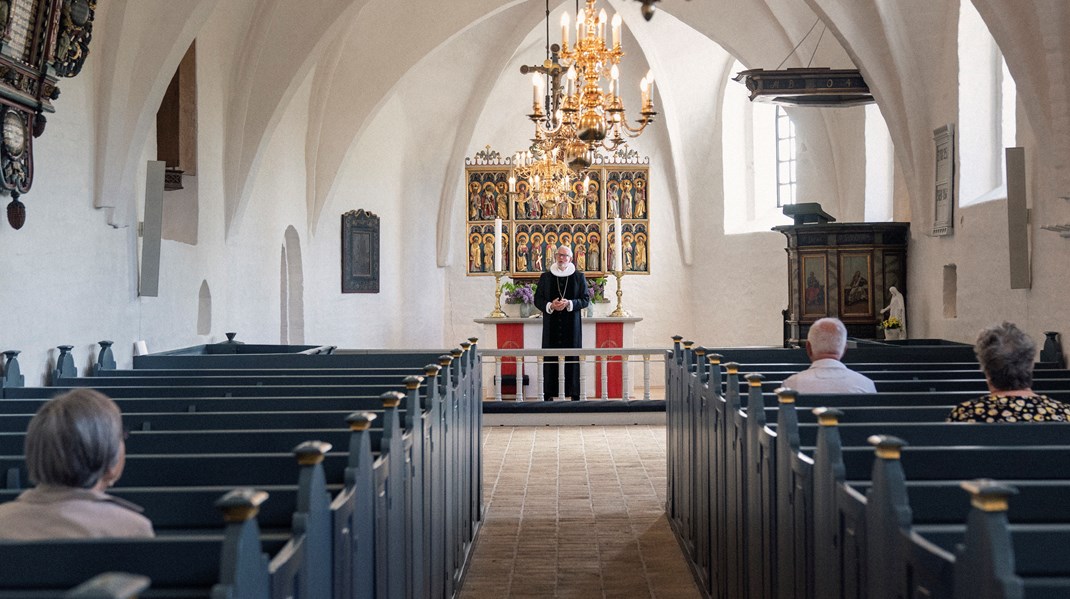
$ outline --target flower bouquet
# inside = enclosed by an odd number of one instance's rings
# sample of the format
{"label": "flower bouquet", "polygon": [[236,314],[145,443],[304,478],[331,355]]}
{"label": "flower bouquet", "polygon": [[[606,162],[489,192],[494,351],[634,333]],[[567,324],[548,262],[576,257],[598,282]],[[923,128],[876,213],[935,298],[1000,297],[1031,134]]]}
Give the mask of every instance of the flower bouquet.
{"label": "flower bouquet", "polygon": [[904,338],[903,324],[899,318],[892,316],[887,319],[882,321],[878,327],[884,331],[884,336],[886,340],[898,340]]}
{"label": "flower bouquet", "polygon": [[503,296],[507,305],[519,305],[519,313],[521,317],[527,317],[537,312],[534,307],[534,297],[537,286],[537,283],[509,282],[502,284]]}
{"label": "flower bouquet", "polygon": [[602,303],[610,301],[605,296],[606,277],[599,277],[597,278],[591,278],[587,279],[587,295],[591,302]]}
{"label": "flower bouquet", "polygon": [[[587,278],[587,295],[590,302],[587,309],[587,317],[603,316],[607,309],[603,306],[609,303],[609,299],[605,297],[606,277]],[[598,308],[595,307],[598,303]]]}

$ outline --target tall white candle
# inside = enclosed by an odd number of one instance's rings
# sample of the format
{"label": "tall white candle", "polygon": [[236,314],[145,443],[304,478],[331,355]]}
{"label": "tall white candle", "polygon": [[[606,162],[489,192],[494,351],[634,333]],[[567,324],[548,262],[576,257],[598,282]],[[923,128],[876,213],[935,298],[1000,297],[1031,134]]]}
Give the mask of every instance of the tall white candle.
{"label": "tall white candle", "polygon": [[534,73],[532,77],[533,87],[533,106],[540,106],[542,102],[542,79],[539,73]]}
{"label": "tall white candle", "polygon": [[570,20],[569,16],[567,12],[562,14],[561,22],[562,42],[563,48],[567,48],[569,40],[569,32]]}
{"label": "tall white candle", "polygon": [[619,13],[614,15],[612,22],[612,47],[616,48],[620,46],[620,38],[622,19]]}
{"label": "tall white candle", "polygon": [[496,218],[494,222],[494,233],[495,237],[494,248],[494,272],[502,272],[502,218]]}
{"label": "tall white candle", "polygon": [[623,269],[622,252],[622,230],[621,219],[618,217],[614,217],[614,269],[621,272]]}

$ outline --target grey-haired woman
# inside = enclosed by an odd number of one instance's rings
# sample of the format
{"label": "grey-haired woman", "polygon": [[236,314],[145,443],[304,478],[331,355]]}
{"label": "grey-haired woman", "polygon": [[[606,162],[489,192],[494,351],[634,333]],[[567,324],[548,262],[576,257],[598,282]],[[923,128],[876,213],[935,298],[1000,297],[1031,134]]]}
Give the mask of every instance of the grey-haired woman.
{"label": "grey-haired woman", "polygon": [[29,423],[25,443],[25,458],[30,477],[36,486],[22,493],[14,500],[0,505],[0,540],[21,540],[120,537],[152,537],[154,533],[151,522],[141,514],[141,508],[104,492],[121,477],[125,461],[125,445],[120,411],[111,399],[92,389],[76,389],[53,398],[41,406]]}
{"label": "grey-haired woman", "polygon": [[1018,422],[1070,421],[1070,406],[1035,393],[1031,388],[1036,346],[1032,339],[1012,323],[1004,322],[982,330],[975,345],[975,353],[985,376],[990,393],[984,397],[962,403],[952,409],[947,420],[954,422],[985,422],[989,423]]}

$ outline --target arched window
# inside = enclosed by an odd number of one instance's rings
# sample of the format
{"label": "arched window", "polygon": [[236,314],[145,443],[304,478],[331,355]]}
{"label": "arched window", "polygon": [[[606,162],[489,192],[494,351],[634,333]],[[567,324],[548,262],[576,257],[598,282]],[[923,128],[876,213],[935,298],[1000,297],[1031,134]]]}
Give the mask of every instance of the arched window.
{"label": "arched window", "polygon": [[865,198],[864,217],[867,222],[887,222],[893,220],[893,193],[894,187],[893,146],[886,122],[877,104],[870,104],[865,107]]}
{"label": "arched window", "polygon": [[[792,222],[781,213],[778,200],[778,142],[778,109],[770,104],[750,101],[745,86],[729,80],[726,85],[722,107],[722,142],[724,194],[724,234],[736,234],[770,230],[771,226]],[[794,160],[794,128],[785,117],[787,124],[784,128],[785,160]],[[784,162],[783,167],[788,169],[793,188],[795,170],[793,163]],[[738,60],[732,65],[731,74],[746,69]]]}
{"label": "arched window", "polygon": [[958,107],[959,117],[957,146],[959,150],[959,205],[964,206],[1006,197],[1005,166],[1004,147],[1015,146],[1016,124],[1015,115],[1016,89],[1000,50],[985,24],[970,0],[961,0],[960,5],[958,36],[959,81]]}
{"label": "arched window", "polygon": [[796,204],[796,169],[797,163],[795,126],[782,107],[776,105],[776,141],[777,183],[777,207]]}

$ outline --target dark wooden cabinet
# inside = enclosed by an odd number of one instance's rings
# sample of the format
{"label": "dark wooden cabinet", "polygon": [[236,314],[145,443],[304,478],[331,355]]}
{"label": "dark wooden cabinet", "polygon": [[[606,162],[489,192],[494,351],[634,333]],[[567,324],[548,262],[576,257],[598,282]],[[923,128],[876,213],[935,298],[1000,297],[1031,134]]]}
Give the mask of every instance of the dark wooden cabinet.
{"label": "dark wooden cabinet", "polygon": [[882,309],[890,299],[889,287],[894,286],[903,294],[907,294],[906,265],[909,223],[892,222],[888,223],[830,223],[786,225],[773,228],[787,236],[788,276],[788,306],[785,312],[784,345],[802,344],[812,323],[822,317],[830,316],[839,318],[846,326],[850,337],[872,339],[878,336]]}

